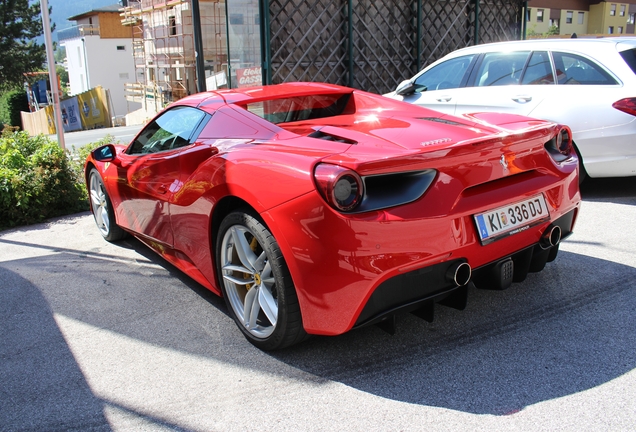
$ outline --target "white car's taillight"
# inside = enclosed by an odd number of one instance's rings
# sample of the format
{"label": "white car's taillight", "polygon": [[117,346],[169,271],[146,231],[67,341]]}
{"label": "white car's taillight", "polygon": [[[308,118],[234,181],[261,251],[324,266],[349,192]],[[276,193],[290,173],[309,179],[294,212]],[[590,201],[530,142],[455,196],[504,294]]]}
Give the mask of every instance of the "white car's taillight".
{"label": "white car's taillight", "polygon": [[350,169],[335,165],[321,163],[316,166],[314,173],[315,181],[319,191],[328,203],[337,210],[345,212],[353,210],[361,201],[363,196],[363,183],[359,175]]}
{"label": "white car's taillight", "polygon": [[636,98],[624,98],[612,104],[613,107],[619,110],[631,115],[636,116]]}

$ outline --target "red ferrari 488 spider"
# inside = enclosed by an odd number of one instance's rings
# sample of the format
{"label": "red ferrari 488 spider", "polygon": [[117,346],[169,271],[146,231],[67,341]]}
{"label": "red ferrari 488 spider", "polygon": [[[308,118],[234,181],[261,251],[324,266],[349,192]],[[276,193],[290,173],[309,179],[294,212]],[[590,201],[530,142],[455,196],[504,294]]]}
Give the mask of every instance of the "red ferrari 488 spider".
{"label": "red ferrari 488 spider", "polygon": [[153,119],[128,146],[108,145],[94,150],[86,162],[86,178],[96,223],[105,240],[116,241],[129,232],[202,285],[225,298],[229,311],[248,340],[261,349],[277,349],[302,341],[309,334],[336,335],[367,324],[381,324],[391,330],[397,312],[409,311],[430,321],[436,301],[460,308],[465,305],[469,285],[502,290],[556,258],[560,240],[571,233],[580,204],[577,161],[568,127],[515,115],[484,113],[455,117],[349,88],[319,83],[289,83],[280,85],[200,93],[176,102]]}

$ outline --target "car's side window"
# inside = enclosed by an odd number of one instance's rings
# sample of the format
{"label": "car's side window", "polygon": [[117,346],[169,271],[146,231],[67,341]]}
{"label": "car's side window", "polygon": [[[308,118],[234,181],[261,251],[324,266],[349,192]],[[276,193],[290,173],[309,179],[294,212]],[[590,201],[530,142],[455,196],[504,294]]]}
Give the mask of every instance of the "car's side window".
{"label": "car's side window", "polygon": [[205,116],[204,112],[196,108],[183,106],[171,109],[167,111],[148,125],[144,129],[133,143],[128,152],[130,154],[142,154],[153,153],[182,147],[189,144],[194,131]]}
{"label": "car's side window", "polygon": [[617,84],[617,81],[604,69],[594,61],[579,55],[569,53],[557,52],[552,53],[557,71],[558,84],[577,85],[610,85]]}
{"label": "car's side window", "polygon": [[457,88],[461,86],[462,80],[468,71],[474,56],[475,55],[469,55],[448,60],[432,68],[421,75],[415,81],[415,91],[418,92]]}
{"label": "car's side window", "polygon": [[537,51],[532,53],[531,57],[523,74],[521,84],[526,85],[535,85],[554,84],[555,82],[549,55],[544,51]]}
{"label": "car's side window", "polygon": [[498,86],[514,84],[519,84],[521,74],[530,54],[530,51],[520,51],[516,52],[502,52],[486,53],[479,67],[475,84],[477,86]]}
{"label": "car's side window", "polygon": [[622,57],[625,62],[636,75],[636,49],[632,48],[633,49],[628,49],[620,52],[621,57]]}

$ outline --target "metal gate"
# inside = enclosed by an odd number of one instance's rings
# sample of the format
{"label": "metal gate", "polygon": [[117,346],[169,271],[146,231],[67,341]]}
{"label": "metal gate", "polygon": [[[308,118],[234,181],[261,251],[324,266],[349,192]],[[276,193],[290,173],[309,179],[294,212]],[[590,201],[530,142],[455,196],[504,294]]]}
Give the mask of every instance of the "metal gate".
{"label": "metal gate", "polygon": [[522,0],[264,0],[264,10],[268,10],[263,28],[265,71],[265,80],[268,84],[295,81],[319,81],[345,85],[377,93],[383,93],[394,89],[399,82],[410,77],[426,65],[459,48],[480,43],[519,39],[522,19]]}

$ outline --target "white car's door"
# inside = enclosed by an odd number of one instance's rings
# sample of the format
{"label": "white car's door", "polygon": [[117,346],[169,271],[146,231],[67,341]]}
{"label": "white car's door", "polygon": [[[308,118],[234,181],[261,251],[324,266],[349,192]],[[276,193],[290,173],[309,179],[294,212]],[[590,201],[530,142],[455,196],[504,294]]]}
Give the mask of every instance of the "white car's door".
{"label": "white car's door", "polygon": [[491,52],[484,55],[471,78],[472,86],[464,88],[455,97],[455,114],[460,114],[484,111],[492,111],[524,115],[528,115],[547,97],[556,89],[549,54],[543,51],[517,51],[515,52]]}
{"label": "white car's door", "polygon": [[406,96],[402,100],[406,102],[448,114],[455,114],[456,93],[464,89],[449,89],[445,91],[440,90],[432,91],[427,91]]}
{"label": "white car's door", "polygon": [[557,74],[558,84],[539,106],[531,112],[530,116],[553,121],[568,125],[572,129],[574,141],[581,155],[588,174],[592,177],[630,176],[636,174],[636,148],[634,144],[634,135],[636,131],[636,118],[614,107],[614,104],[634,94],[626,84],[622,83],[600,64],[593,60],[578,54],[562,52],[552,52]]}
{"label": "white car's door", "polygon": [[457,95],[465,90],[465,88],[460,88],[466,81],[476,55],[467,55],[461,57],[453,58],[434,65],[415,78],[414,83],[414,93],[409,95],[401,96],[388,96],[421,106],[449,114],[454,114]]}

